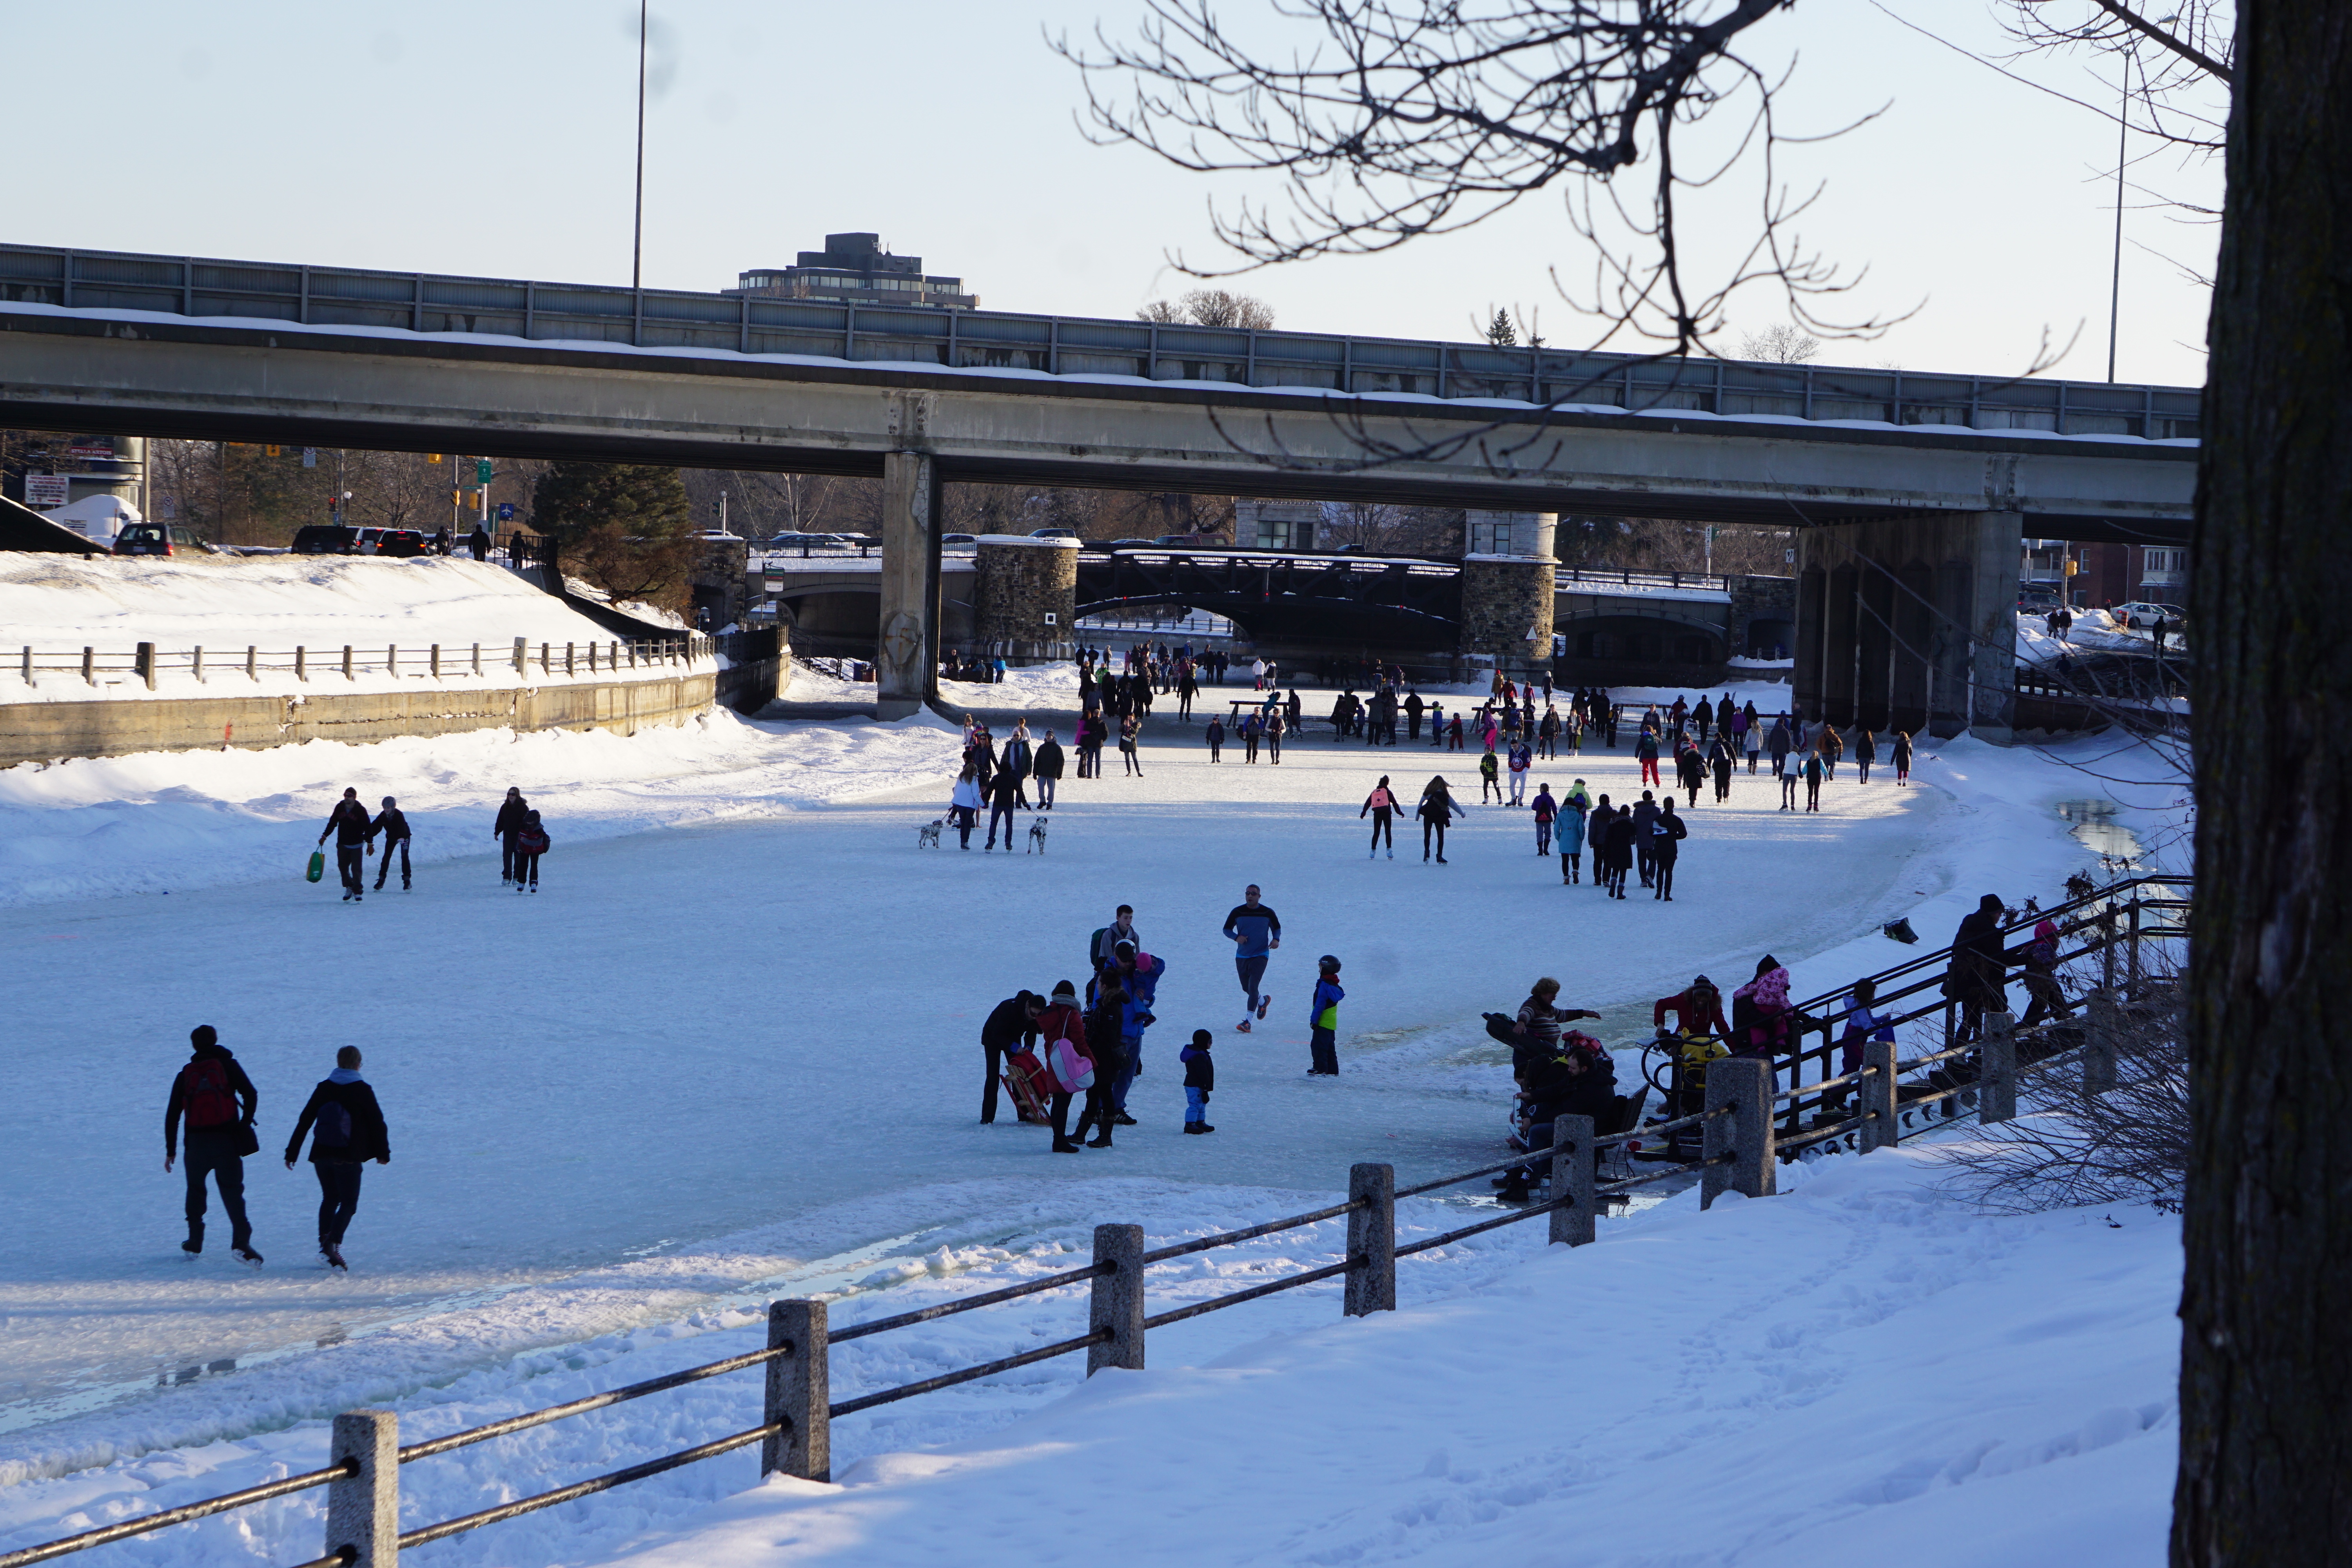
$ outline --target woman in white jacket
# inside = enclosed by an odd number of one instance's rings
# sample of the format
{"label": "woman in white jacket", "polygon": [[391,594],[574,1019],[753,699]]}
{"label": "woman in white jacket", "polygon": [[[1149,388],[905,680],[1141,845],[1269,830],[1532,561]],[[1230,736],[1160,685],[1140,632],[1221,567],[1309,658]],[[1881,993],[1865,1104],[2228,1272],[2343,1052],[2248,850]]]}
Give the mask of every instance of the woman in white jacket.
{"label": "woman in white jacket", "polygon": [[970,836],[974,826],[975,814],[983,804],[973,763],[966,762],[952,788],[950,811],[960,835],[961,847],[968,852]]}

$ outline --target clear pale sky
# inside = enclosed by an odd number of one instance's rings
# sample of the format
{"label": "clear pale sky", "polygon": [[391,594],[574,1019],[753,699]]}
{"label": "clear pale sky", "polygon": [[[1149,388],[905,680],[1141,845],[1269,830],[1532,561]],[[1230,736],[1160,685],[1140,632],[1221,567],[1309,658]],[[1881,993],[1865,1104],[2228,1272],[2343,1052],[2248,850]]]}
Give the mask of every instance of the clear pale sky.
{"label": "clear pale sky", "polygon": [[[211,6],[85,0],[78,5],[15,6],[9,23],[16,186],[0,237],[13,242],[603,283],[629,278],[637,13],[616,0],[409,0],[324,6],[257,0]],[[1048,32],[1132,34],[1140,8],[1130,0],[898,0],[893,5],[656,0],[644,268],[648,285],[715,290],[749,267],[782,265],[829,231],[869,230],[979,293],[983,308],[1115,316],[1192,285],[1165,261],[1219,262],[1205,212],[1244,194],[1239,180],[1181,173],[1135,149],[1090,146],[1075,118],[1084,100],[1077,72],[1046,47]],[[2014,374],[2043,338],[2080,337],[2055,374],[2093,381],[2105,375],[2116,135],[2112,121],[2007,79],[1906,29],[1864,0],[1811,0],[1751,34],[1757,54],[1797,64],[1781,100],[1784,132],[1821,132],[1877,109],[1881,118],[1835,141],[1784,153],[1787,183],[1827,187],[1801,226],[1808,246],[1865,279],[1844,310],[1910,317],[1875,342],[1826,344],[1822,362]],[[1482,227],[1376,258],[1334,258],[1258,273],[1232,284],[1274,304],[1280,327],[1413,337],[1468,337],[1495,307],[1536,308],[1548,342],[1589,341],[1547,275],[1586,266],[1556,197],[1540,195]],[[2119,379],[2201,383],[2207,291],[2182,270],[2209,273],[2216,232],[2136,191],[2126,197]],[[2219,168],[2134,141],[2133,179],[2167,195],[2218,205]],[[1887,0],[1891,10],[1963,42],[2000,47],[1989,5]],[[1748,236],[1745,201],[1698,214],[1699,272]],[[2114,98],[2081,61],[2042,60],[2021,68],[2040,81],[2104,104]],[[1736,330],[1783,319],[1760,288],[1731,311]],[[1223,13],[1247,25],[1265,0],[1226,0]]]}

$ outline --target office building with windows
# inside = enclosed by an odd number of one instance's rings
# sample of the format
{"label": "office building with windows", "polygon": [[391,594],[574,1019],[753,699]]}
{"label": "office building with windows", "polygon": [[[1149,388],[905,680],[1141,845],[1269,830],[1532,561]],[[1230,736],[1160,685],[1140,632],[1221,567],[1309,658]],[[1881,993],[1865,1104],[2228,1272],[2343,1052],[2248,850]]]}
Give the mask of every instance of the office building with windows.
{"label": "office building with windows", "polygon": [[925,275],[921,258],[892,255],[884,248],[877,233],[828,234],[824,251],[798,253],[796,265],[782,268],[748,270],[740,275],[739,288],[723,292],[765,298],[793,299],[861,304],[972,309],[978,306],[977,296],[965,292],[961,278]]}

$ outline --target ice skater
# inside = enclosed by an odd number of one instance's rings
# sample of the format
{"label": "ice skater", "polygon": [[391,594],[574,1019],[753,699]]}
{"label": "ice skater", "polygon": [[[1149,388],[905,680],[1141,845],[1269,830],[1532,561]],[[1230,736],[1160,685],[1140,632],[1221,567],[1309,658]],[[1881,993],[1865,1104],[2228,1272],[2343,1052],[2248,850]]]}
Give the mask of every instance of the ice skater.
{"label": "ice skater", "polygon": [[538,891],[539,866],[541,858],[551,846],[551,841],[542,824],[541,813],[535,808],[525,812],[522,826],[515,837],[516,849],[514,885],[518,893]]}
{"label": "ice skater", "polygon": [[404,815],[397,809],[395,797],[388,795],[382,798],[382,812],[369,826],[370,837],[381,832],[384,840],[375,887],[378,891],[383,890],[391,868],[395,845],[399,850],[404,891],[411,890],[410,843],[412,835]]}
{"label": "ice skater", "polygon": [[1423,826],[1424,863],[1430,862],[1432,836],[1433,831],[1437,863],[1445,865],[1444,842],[1446,827],[1453,817],[1468,816],[1466,810],[1452,798],[1448,784],[1441,774],[1431,780],[1418,804],[1416,814]]}
{"label": "ice skater", "polygon": [[1271,951],[1280,947],[1281,921],[1272,908],[1260,902],[1261,889],[1254,883],[1245,889],[1244,901],[1230,910],[1222,933],[1234,943],[1237,974],[1245,996],[1245,1014],[1235,1028],[1242,1033],[1251,1032],[1253,1018],[1265,1019],[1271,998],[1259,990]]}
{"label": "ice skater", "polygon": [[1369,814],[1372,819],[1371,841],[1367,858],[1378,855],[1385,838],[1389,859],[1393,859],[1393,838],[1392,817],[1398,803],[1391,789],[1389,776],[1383,774],[1360,811],[1360,821]]}
{"label": "ice skater", "polygon": [[251,1229],[244,1201],[242,1154],[253,1151],[253,1124],[258,1091],[229,1051],[218,1045],[216,1030],[207,1024],[191,1031],[192,1058],[174,1077],[165,1116],[166,1173],[172,1172],[178,1153],[177,1134],[184,1116],[186,1127],[184,1212],[188,1234],[181,1248],[192,1257],[201,1252],[204,1241],[207,1173],[213,1176],[232,1227],[232,1254],[247,1264],[259,1266],[264,1258],[251,1246]]}
{"label": "ice skater", "polygon": [[343,901],[362,901],[364,893],[363,856],[372,851],[369,816],[357,796],[356,788],[345,788],[317,843],[322,847],[331,832],[337,840],[337,866],[344,891]]}
{"label": "ice skater", "polygon": [[516,856],[515,835],[520,831],[528,809],[527,803],[519,788],[510,785],[494,820],[493,837],[500,840],[502,847],[502,885],[512,883]]}
{"label": "ice skater", "polygon": [[381,1165],[389,1163],[388,1130],[374,1092],[361,1076],[362,1052],[348,1045],[338,1049],[336,1068],[317,1085],[303,1110],[283,1155],[288,1171],[294,1169],[304,1136],[315,1130],[310,1157],[321,1190],[318,1227],[321,1259],[335,1269],[347,1268],[340,1248],[360,1198],[363,1163],[372,1159]]}

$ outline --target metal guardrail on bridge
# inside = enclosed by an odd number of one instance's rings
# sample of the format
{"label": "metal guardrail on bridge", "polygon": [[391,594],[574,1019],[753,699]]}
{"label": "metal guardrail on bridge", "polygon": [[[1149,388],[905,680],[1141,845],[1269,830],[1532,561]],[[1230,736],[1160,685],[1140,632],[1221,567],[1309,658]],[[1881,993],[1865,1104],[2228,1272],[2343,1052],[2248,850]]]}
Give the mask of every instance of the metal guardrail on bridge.
{"label": "metal guardrail on bridge", "polygon": [[0,301],[204,317],[488,334],[574,344],[601,342],[953,367],[1008,368],[1066,375],[1301,388],[1784,418],[2174,439],[2198,435],[2200,389],[1636,355],[958,310],[851,305],[728,293],[626,288],[0,244]]}

